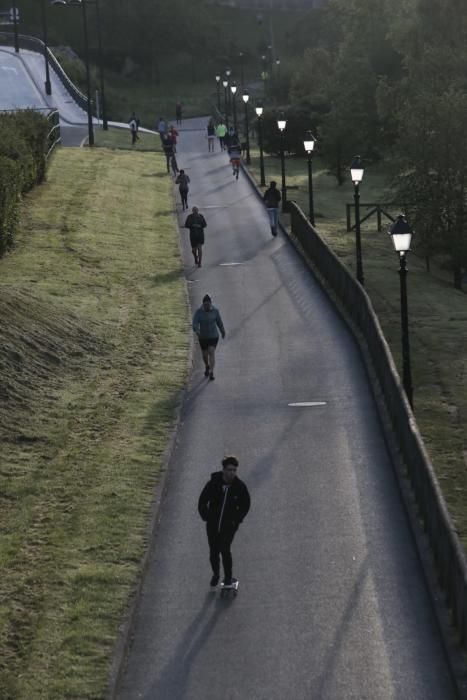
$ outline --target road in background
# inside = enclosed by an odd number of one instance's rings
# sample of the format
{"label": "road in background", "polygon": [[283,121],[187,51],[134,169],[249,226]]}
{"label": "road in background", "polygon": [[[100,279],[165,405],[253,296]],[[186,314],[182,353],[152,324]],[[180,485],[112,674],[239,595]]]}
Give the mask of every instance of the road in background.
{"label": "road in background", "polygon": [[[218,343],[216,381],[205,380],[197,346],[174,453],[171,458],[168,485],[135,619],[132,643],[119,697],[126,700],[218,700],[283,700],[288,697],[298,700],[446,700],[455,697],[429,596],[386,448],[366,372],[354,340],[313,277],[286,239],[271,237],[265,211],[243,176],[235,182],[225,153],[208,154],[203,120],[190,120],[181,129],[177,158],[191,178],[190,207],[196,203],[208,221],[203,268],[194,268],[186,229],[181,229],[186,278],[193,312],[207,291],[221,311],[227,331],[226,341]],[[196,510],[198,496],[211,471],[219,469],[222,455],[231,451],[240,457],[239,476],[249,485],[253,504],[233,543],[234,573],[241,582],[237,599],[225,601],[209,589],[210,570],[205,530]],[[177,202],[180,226],[186,218]]]}

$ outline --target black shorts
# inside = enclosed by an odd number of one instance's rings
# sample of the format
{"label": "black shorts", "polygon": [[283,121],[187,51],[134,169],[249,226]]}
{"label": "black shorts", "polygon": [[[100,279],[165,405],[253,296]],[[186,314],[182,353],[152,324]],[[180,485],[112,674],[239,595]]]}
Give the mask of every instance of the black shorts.
{"label": "black shorts", "polygon": [[218,337],[212,338],[203,338],[199,337],[199,343],[202,350],[207,350],[209,346],[214,347],[216,347],[218,343],[219,338]]}
{"label": "black shorts", "polygon": [[190,231],[190,239],[191,247],[194,248],[204,244],[204,232],[201,228],[201,230],[195,230],[194,232]]}

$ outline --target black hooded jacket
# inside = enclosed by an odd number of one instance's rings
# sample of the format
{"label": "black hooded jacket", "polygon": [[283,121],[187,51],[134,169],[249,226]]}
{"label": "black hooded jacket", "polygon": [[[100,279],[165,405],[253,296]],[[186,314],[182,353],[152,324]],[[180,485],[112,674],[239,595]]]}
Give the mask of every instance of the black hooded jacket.
{"label": "black hooded jacket", "polygon": [[204,487],[199,498],[198,509],[200,516],[210,527],[215,528],[218,532],[225,531],[235,531],[249,511],[250,505],[250,497],[246,485],[236,476],[230,486],[223,481],[223,471],[211,473],[211,479]]}

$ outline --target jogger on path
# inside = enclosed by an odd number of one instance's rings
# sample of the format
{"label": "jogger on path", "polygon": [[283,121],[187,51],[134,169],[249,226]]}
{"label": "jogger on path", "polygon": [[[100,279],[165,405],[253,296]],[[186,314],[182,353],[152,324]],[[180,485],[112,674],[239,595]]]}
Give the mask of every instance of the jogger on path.
{"label": "jogger on path", "polygon": [[195,333],[198,337],[203,359],[205,366],[205,377],[209,376],[210,380],[214,380],[215,352],[218,342],[220,329],[223,340],[225,337],[225,330],[219,310],[212,305],[212,299],[207,293],[203,298],[202,306],[196,311],[193,317],[192,326]]}
{"label": "jogger on path", "polygon": [[202,247],[204,243],[204,229],[207,225],[203,215],[200,214],[198,209],[195,205],[192,209],[192,213],[188,216],[185,222],[185,228],[190,229],[190,242],[195,263],[199,267],[201,267],[202,255]]}
{"label": "jogger on path", "polygon": [[232,585],[237,580],[232,577],[232,557],[230,549],[235,533],[250,509],[250,497],[246,484],[236,476],[239,460],[233,455],[226,455],[222,461],[222,471],[212,472],[210,480],[202,490],[198,503],[198,510],[201,517],[207,524],[207,534],[210,552],[210,561],[213,573],[210,583],[213,587],[218,584],[220,575],[220,557],[221,555],[224,572],[224,585]]}

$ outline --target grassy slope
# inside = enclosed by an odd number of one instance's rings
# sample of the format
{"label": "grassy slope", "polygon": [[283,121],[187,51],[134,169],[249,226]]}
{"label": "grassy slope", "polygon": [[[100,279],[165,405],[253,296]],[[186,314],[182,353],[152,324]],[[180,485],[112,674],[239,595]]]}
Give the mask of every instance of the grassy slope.
{"label": "grassy slope", "polygon": [[[408,294],[412,371],[416,419],[431,457],[450,511],[463,544],[467,548],[467,450],[465,430],[467,411],[467,302],[465,294],[452,288],[451,276],[434,266],[431,275],[425,271],[424,262],[411,253],[409,260]],[[400,307],[398,261],[386,231],[390,221],[383,221],[383,232],[377,233],[376,220],[374,216],[362,225],[362,242],[365,285],[381,323],[397,365],[402,373],[400,326]],[[355,234],[346,232],[344,204],[353,202],[353,187],[350,181],[339,187],[335,178],[328,175],[316,158],[314,164],[314,197],[316,225],[321,235],[351,270],[355,273]],[[308,181],[305,159],[288,159],[286,166],[288,184],[299,186],[289,191],[289,197],[297,201],[304,211],[308,212]],[[385,186],[384,170],[374,167],[367,170],[361,188],[361,202],[384,202],[392,199]],[[275,158],[265,158],[266,180],[276,179],[280,187],[280,161]],[[259,182],[259,159],[253,151],[252,171]],[[362,218],[367,210],[363,207],[361,213]]]}
{"label": "grassy slope", "polygon": [[102,698],[113,644],[139,565],[154,485],[173,422],[176,401],[185,379],[188,344],[186,297],[172,211],[171,193],[163,156],[115,151],[59,150],[52,161],[47,182],[25,199],[21,231],[14,252],[1,261],[0,330],[1,453],[0,566],[0,697],[22,699]]}

